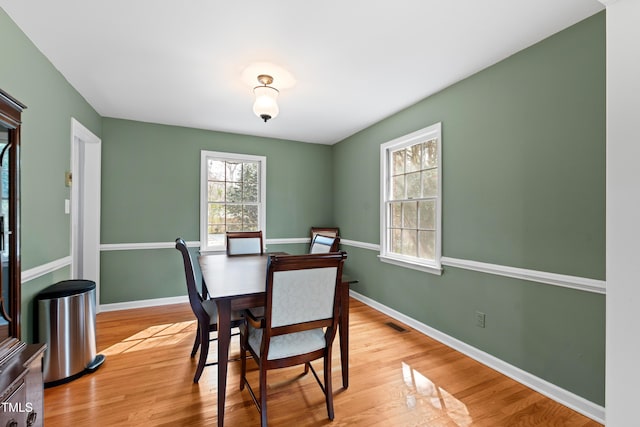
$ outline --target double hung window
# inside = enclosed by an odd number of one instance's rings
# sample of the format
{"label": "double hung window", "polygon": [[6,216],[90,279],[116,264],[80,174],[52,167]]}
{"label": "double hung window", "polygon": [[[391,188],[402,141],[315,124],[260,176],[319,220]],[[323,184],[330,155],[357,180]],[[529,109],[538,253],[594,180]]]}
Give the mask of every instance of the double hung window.
{"label": "double hung window", "polygon": [[255,231],[262,230],[265,235],[266,157],[207,151],[201,151],[201,209],[200,242],[202,251],[217,251],[225,250],[226,241],[225,236],[227,231]]}
{"label": "double hung window", "polygon": [[433,273],[441,274],[441,197],[442,179],[441,156],[441,123],[431,126],[393,140],[381,145],[381,243],[380,260]]}

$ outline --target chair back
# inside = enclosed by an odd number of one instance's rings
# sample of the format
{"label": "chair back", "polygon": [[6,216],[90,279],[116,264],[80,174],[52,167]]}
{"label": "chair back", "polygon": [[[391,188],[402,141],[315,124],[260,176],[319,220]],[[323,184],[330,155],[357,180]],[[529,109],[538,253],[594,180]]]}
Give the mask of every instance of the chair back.
{"label": "chair back", "polygon": [[272,336],[324,327],[328,328],[327,333],[334,335],[335,330],[334,326],[338,319],[337,288],[341,282],[343,265],[346,258],[346,252],[339,253],[298,255],[287,255],[271,256],[268,265],[266,292],[265,325],[265,336]]}
{"label": "chair back", "polygon": [[177,238],[175,241],[175,247],[182,254],[185,276],[189,300],[192,310],[198,319],[204,319],[208,316],[202,305],[203,298],[197,288],[194,269],[192,259],[185,242],[182,238]]}
{"label": "chair back", "polygon": [[332,237],[320,234],[316,234],[311,244],[309,252],[312,254],[334,252],[338,252],[339,243],[340,239],[336,236]]}
{"label": "chair back", "polygon": [[310,230],[310,240],[312,243],[314,239],[317,234],[320,234],[325,236],[334,237],[338,237],[340,236],[340,232],[338,227],[311,227]]}
{"label": "chair back", "polygon": [[227,255],[232,255],[263,254],[263,242],[262,231],[252,231],[250,232],[227,232],[226,237],[226,251]]}

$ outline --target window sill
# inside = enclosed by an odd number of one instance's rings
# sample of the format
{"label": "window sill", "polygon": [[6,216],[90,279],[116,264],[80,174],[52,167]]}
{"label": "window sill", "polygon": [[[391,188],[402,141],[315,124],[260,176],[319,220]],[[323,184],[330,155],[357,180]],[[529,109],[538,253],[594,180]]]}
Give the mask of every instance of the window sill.
{"label": "window sill", "polygon": [[427,265],[419,263],[409,261],[405,259],[396,258],[383,255],[379,255],[378,257],[380,261],[402,267],[408,268],[425,272],[436,275],[442,275],[443,270],[442,270],[441,266],[431,265]]}
{"label": "window sill", "polygon": [[224,248],[200,248],[199,254],[203,255],[207,255],[222,254],[226,253],[226,249]]}

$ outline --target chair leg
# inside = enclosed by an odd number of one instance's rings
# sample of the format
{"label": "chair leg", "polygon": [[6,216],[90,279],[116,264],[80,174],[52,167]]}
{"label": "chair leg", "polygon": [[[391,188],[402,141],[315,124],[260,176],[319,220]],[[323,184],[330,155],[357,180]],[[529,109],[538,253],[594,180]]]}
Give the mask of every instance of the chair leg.
{"label": "chair leg", "polygon": [[324,360],[324,384],[327,410],[329,421],[334,419],[333,395],[332,386],[331,363],[331,351],[325,353]]}
{"label": "chair leg", "polygon": [[205,366],[208,355],[209,345],[209,331],[203,327],[199,327],[198,333],[200,337],[200,354],[198,363],[196,371],[194,377],[194,383],[198,382]]}
{"label": "chair leg", "polygon": [[246,371],[246,347],[247,333],[240,333],[240,353],[241,367],[240,390],[244,390],[245,385]]}
{"label": "chair leg", "polygon": [[260,402],[261,422],[261,427],[267,427],[267,370],[260,365],[260,385],[259,383],[260,391],[260,396],[261,404]]}
{"label": "chair leg", "polygon": [[196,333],[193,348],[191,353],[191,357],[194,357],[197,352],[198,348],[200,344],[200,323],[198,322],[197,332]]}

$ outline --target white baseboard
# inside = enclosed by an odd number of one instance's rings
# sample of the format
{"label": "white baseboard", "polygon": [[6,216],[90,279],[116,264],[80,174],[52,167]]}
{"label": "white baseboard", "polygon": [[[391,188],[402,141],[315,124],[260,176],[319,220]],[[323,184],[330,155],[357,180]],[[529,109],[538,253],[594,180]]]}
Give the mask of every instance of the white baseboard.
{"label": "white baseboard", "polygon": [[103,312],[142,308],[166,305],[184,303],[188,303],[188,296],[178,296],[176,297],[170,297],[135,301],[131,301],[119,303],[101,304],[98,308],[98,312]]}
{"label": "white baseboard", "polygon": [[604,425],[605,413],[605,408],[545,380],[525,371],[487,353],[407,316],[354,291],[349,291],[352,297],[434,339],[505,375],[538,392]]}

